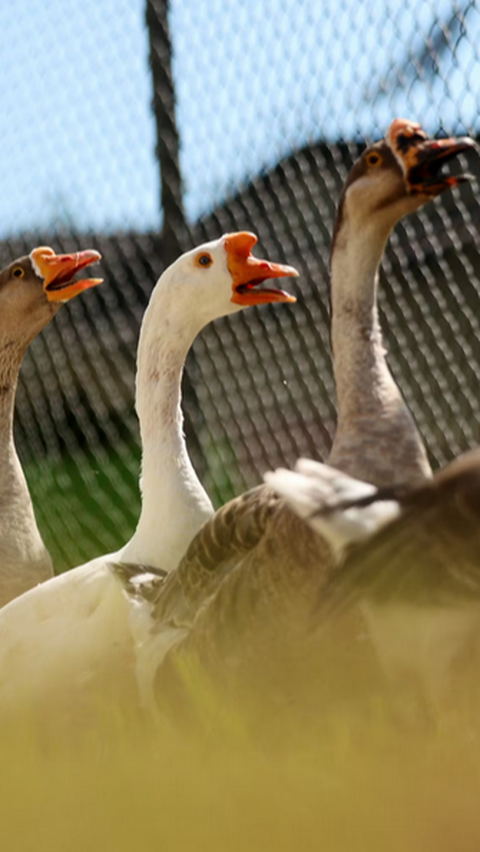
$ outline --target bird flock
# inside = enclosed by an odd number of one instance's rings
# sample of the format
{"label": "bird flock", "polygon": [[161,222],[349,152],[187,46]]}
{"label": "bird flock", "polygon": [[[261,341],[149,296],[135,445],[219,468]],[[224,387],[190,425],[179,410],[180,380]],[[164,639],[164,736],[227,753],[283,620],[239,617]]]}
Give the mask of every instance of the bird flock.
{"label": "bird flock", "polygon": [[211,321],[256,305],[296,302],[292,295],[263,282],[299,275],[293,267],[257,258],[252,252],[258,238],[247,232],[230,233],[183,254],[159,277],[143,319],[138,347],[135,401],[142,441],[141,512],[134,535],[117,552],[103,555],[56,577],[38,529],[30,496],[13,441],[13,412],[18,373],[28,345],[66,302],[102,280],[75,278],[76,273],[102,258],[91,249],[64,256],[39,246],[0,272],[0,719],[32,716],[43,727],[70,732],[94,719],[100,706],[129,707],[143,719],[161,713],[175,722],[195,717],[199,678],[228,706],[243,706],[255,731],[269,726],[275,717],[282,726],[287,708],[304,718],[308,707],[317,718],[322,707],[380,689],[391,698],[404,693],[430,711],[449,702],[468,686],[480,636],[480,449],[466,454],[433,476],[422,437],[388,366],[377,307],[379,266],[391,232],[400,220],[467,178],[443,167],[476,144],[469,137],[430,139],[417,122],[395,118],[382,140],[368,147],[352,167],[340,197],[331,244],[331,340],[339,419],[327,464],[301,458],[294,469],[265,472],[264,483],[215,510],[192,465],[183,434],[181,379],[186,357],[198,333]]}

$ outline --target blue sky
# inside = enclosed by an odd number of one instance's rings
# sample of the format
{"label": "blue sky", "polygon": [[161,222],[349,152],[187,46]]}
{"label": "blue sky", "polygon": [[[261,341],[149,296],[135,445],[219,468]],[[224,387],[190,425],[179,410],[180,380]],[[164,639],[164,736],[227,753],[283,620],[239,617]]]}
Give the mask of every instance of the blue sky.
{"label": "blue sky", "polygon": [[[458,30],[433,75],[428,64],[415,65],[426,39],[436,38],[435,17],[447,18],[452,0],[385,0],[379,3],[355,0],[171,0],[171,24],[186,209],[191,220],[208,210],[245,181],[295,149],[313,141],[379,137],[395,114],[418,118],[430,131],[468,132],[476,128],[480,92],[480,67],[473,45],[480,51],[480,14],[474,3],[457,2],[457,8],[468,8],[465,36]],[[151,91],[144,0],[17,0],[0,4],[0,137],[2,141],[0,211],[0,238],[30,230],[55,228],[66,222],[81,230],[104,231],[157,229],[161,224],[159,176],[155,156],[155,128],[151,111]]]}

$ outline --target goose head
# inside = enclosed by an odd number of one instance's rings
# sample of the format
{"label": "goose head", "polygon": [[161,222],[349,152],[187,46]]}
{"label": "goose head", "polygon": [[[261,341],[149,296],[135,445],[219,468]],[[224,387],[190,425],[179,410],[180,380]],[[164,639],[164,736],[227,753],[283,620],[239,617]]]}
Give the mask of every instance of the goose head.
{"label": "goose head", "polygon": [[352,168],[342,193],[337,224],[337,232],[340,222],[348,217],[359,226],[377,225],[380,229],[390,231],[397,222],[446,190],[456,187],[459,183],[467,179],[465,175],[447,175],[442,173],[442,167],[460,153],[476,147],[475,142],[467,137],[439,139],[430,139],[418,123],[398,118],[393,121],[383,139],[367,148]]}
{"label": "goose head", "polygon": [[296,298],[281,289],[259,287],[268,279],[291,276],[298,277],[298,272],[293,267],[253,257],[252,250],[258,239],[253,233],[239,232],[224,235],[218,239],[204,244],[182,255],[165,271],[159,280],[153,299],[157,300],[161,296],[163,302],[168,302],[169,315],[181,312],[185,323],[190,316],[196,326],[200,327],[215,319],[238,311],[248,306],[279,302],[294,303]]}
{"label": "goose head", "polygon": [[16,342],[21,346],[26,346],[50,321],[62,303],[67,301],[83,291],[100,283],[102,279],[90,279],[74,280],[75,275],[87,266],[99,260],[101,256],[98,252],[90,250],[58,255],[50,247],[37,247],[29,255],[16,259],[0,272],[0,339]]}

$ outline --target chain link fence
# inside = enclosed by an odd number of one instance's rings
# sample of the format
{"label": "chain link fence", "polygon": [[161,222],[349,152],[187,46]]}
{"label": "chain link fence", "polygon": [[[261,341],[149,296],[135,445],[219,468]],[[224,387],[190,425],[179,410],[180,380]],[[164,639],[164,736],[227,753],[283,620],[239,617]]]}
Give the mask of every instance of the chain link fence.
{"label": "chain link fence", "polygon": [[[302,277],[288,286],[298,297],[298,304],[256,308],[213,324],[197,339],[187,364],[184,403],[189,448],[200,476],[217,504],[259,481],[263,471],[281,463],[292,464],[299,455],[326,457],[335,425],[335,402],[328,328],[328,258],[333,219],[343,180],[365,142],[381,136],[394,116],[407,114],[433,133],[476,134],[480,75],[480,10],[476,2],[388,2],[380,4],[307,0],[226,2],[218,0],[155,0],[106,3],[84,3],[76,10],[75,37],[85,51],[99,49],[105,36],[109,59],[90,71],[88,108],[82,114],[86,69],[82,71],[75,111],[83,141],[94,151],[111,129],[113,147],[98,157],[96,181],[77,168],[83,149],[56,110],[53,131],[61,137],[61,185],[68,186],[73,172],[78,193],[65,190],[65,202],[47,216],[43,207],[35,214],[36,187],[25,183],[13,145],[5,144],[3,163],[4,203],[16,182],[32,203],[1,213],[0,264],[44,243],[60,251],[89,247],[100,250],[105,284],[63,307],[52,324],[33,343],[23,365],[17,397],[16,438],[43,534],[59,571],[118,546],[132,534],[138,515],[139,437],[133,402],[135,357],[139,326],[151,289],[163,269],[180,251],[234,229],[254,230],[260,238],[258,253],[297,266]],[[435,467],[479,443],[480,286],[478,186],[468,183],[401,223],[389,244],[381,278],[381,317],[392,369],[425,438]],[[38,47],[38,29],[30,17],[21,42],[30,78],[45,72]],[[21,0],[15,27],[29,3],[45,29],[61,26],[50,5]],[[1,95],[7,122],[16,115],[16,90]],[[46,174],[53,186],[52,162],[44,151]],[[106,210],[87,215],[97,197]],[[142,57],[146,74],[133,83]],[[468,170],[479,172],[474,154]],[[156,132],[158,165],[152,154]],[[68,56],[75,69],[77,53]]]}

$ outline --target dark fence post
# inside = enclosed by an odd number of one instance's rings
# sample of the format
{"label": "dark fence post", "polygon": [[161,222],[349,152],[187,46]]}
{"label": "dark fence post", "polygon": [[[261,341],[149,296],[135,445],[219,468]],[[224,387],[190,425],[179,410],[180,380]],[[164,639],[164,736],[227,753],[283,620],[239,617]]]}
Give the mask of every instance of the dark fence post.
{"label": "dark fence post", "polygon": [[169,264],[192,244],[183,206],[182,183],[179,160],[179,135],[176,123],[175,108],[175,96],[171,62],[172,47],[168,22],[168,0],[147,0],[146,20],[149,32],[150,50],[150,61],[153,85],[153,104],[156,121],[157,137],[157,153],[161,171],[161,201],[164,218],[162,234],[162,247],[165,266]]}
{"label": "dark fence post", "polygon": [[[183,207],[182,181],[179,158],[179,137],[175,112],[175,94],[171,63],[172,47],[168,19],[168,0],[147,0],[146,19],[149,35],[153,91],[153,103],[157,134],[157,152],[161,173],[161,203],[164,217],[161,237],[163,262],[166,267],[183,252],[192,246],[192,238]],[[199,475],[204,476],[207,465],[199,437],[203,416],[191,378],[198,370],[194,354],[190,353],[183,381],[183,392],[186,438]]]}

